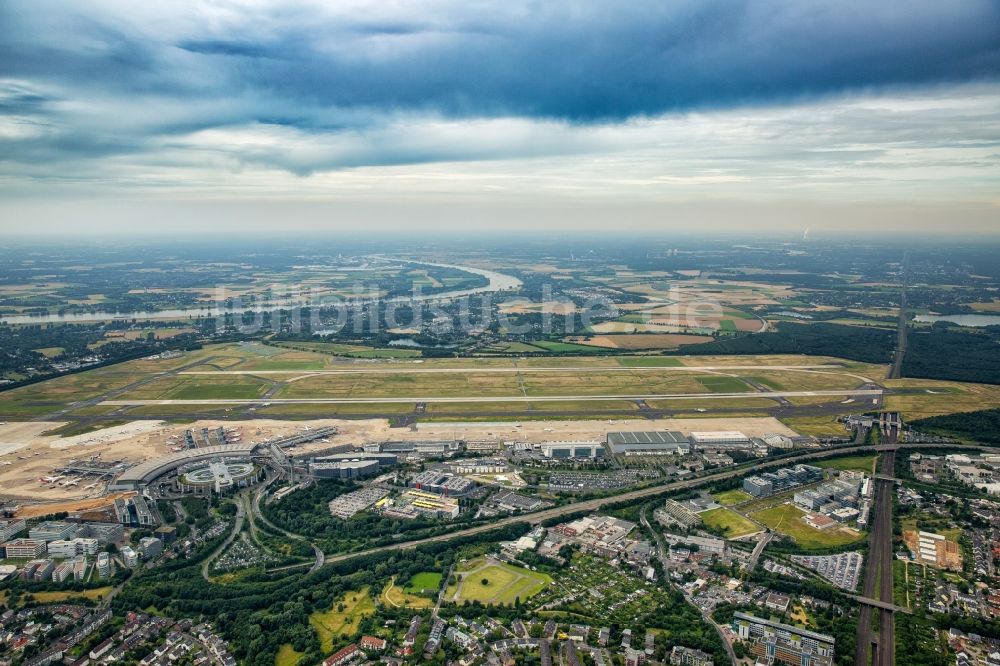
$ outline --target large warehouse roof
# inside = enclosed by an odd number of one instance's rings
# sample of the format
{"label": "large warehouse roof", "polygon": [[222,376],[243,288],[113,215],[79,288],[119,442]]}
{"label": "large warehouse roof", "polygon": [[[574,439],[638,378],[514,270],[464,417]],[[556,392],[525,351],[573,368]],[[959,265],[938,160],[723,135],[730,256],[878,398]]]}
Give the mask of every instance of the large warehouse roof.
{"label": "large warehouse roof", "polygon": [[679,445],[690,446],[689,438],[677,431],[625,431],[621,432],[608,432],[607,441],[614,453],[625,453],[631,451],[675,451]]}
{"label": "large warehouse roof", "polygon": [[124,471],[112,484],[112,488],[128,487],[133,488],[143,483],[147,483],[164,474],[185,464],[219,456],[250,456],[256,448],[258,444],[243,443],[220,445],[186,450],[146,461]]}

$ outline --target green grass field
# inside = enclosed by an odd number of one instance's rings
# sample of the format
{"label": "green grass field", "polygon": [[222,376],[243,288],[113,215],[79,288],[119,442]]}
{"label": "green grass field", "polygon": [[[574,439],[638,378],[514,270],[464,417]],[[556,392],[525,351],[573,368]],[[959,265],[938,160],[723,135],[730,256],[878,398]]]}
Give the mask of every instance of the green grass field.
{"label": "green grass field", "polygon": [[295,651],[292,645],[286,643],[281,646],[278,651],[275,658],[275,666],[296,666],[302,657],[304,653]]}
{"label": "green grass field", "polygon": [[368,587],[359,590],[347,592],[342,598],[334,602],[329,610],[321,612],[314,612],[309,618],[309,622],[316,632],[322,646],[325,651],[329,652],[332,648],[334,638],[350,635],[356,632],[363,618],[375,613],[375,604],[369,593]]}
{"label": "green grass field", "polygon": [[760,531],[760,529],[751,521],[732,510],[725,508],[718,508],[698,514],[706,525],[724,530],[726,538],[734,538]]}
{"label": "green grass field", "polygon": [[443,575],[438,572],[422,572],[413,576],[405,587],[404,591],[411,594],[422,594],[435,593],[439,588]]}
{"label": "green grass field", "polygon": [[624,367],[682,367],[681,361],[675,357],[639,356],[637,357],[624,357],[617,359],[619,364]]}
{"label": "green grass field", "polygon": [[395,580],[393,577],[382,591],[381,599],[384,604],[396,608],[401,608],[424,609],[433,607],[435,604],[435,597],[410,593],[395,584]]}
{"label": "green grass field", "polygon": [[578,344],[553,341],[535,341],[531,344],[551,352],[560,353],[576,352],[587,353],[601,353],[602,348],[598,347]]}
{"label": "green grass field", "polygon": [[733,489],[711,495],[716,501],[724,506],[730,506],[750,500],[753,497],[748,493],[739,489]]}
{"label": "green grass field", "polygon": [[481,557],[467,563],[456,573],[459,579],[457,584],[449,587],[446,593],[446,598],[451,598],[460,603],[467,601],[478,601],[485,604],[500,605],[513,605],[517,599],[523,601],[537,594],[553,582],[550,576],[512,565],[490,562]]}
{"label": "green grass field", "polygon": [[737,377],[709,375],[698,377],[698,381],[710,392],[717,393],[726,393],[747,392],[751,390],[751,387]]}
{"label": "green grass field", "polygon": [[835,547],[849,544],[862,540],[864,533],[837,526],[824,530],[818,530],[805,523],[803,519],[805,512],[792,504],[782,504],[751,514],[753,518],[766,525],[775,531],[789,536],[804,548],[812,548]]}
{"label": "green grass field", "polygon": [[858,456],[837,458],[820,461],[814,464],[819,467],[844,471],[852,470],[861,471],[869,474],[873,473],[876,456]]}

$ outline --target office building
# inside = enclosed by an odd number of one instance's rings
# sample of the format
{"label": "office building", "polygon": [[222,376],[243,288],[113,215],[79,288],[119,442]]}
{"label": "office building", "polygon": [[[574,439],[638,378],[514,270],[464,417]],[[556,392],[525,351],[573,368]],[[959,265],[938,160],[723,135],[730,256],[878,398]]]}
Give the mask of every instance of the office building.
{"label": "office building", "polygon": [[42,540],[27,538],[19,538],[3,543],[6,558],[25,559],[34,558],[46,553],[46,542]]}
{"label": "office building", "polygon": [[826,635],[761,618],[741,612],[735,612],[732,622],[731,628],[740,640],[747,641],[750,645],[750,652],[759,659],[763,659],[768,663],[777,663],[792,666],[832,666],[834,659],[834,638]]}
{"label": "office building", "polygon": [[52,541],[72,538],[75,534],[79,527],[77,524],[61,521],[45,521],[33,527],[29,530],[29,538],[48,542]]}
{"label": "office building", "polygon": [[0,520],[0,543],[8,541],[26,528],[26,524],[24,520],[20,519],[13,519],[9,520]]}

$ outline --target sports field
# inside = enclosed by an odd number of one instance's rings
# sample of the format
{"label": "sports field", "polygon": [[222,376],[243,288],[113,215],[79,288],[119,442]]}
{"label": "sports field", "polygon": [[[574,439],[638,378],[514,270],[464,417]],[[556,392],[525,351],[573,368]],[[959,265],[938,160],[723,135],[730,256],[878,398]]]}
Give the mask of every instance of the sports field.
{"label": "sports field", "polygon": [[732,510],[725,508],[718,508],[700,513],[699,516],[706,525],[724,530],[726,538],[735,538],[761,531],[759,527],[746,518]]}
{"label": "sports field", "polygon": [[552,582],[552,578],[546,574],[535,572],[487,558],[478,558],[462,565],[455,573],[458,581],[446,589],[446,599],[461,603],[465,601],[478,601],[484,604],[497,605],[513,605],[517,599],[523,601],[541,592]]}

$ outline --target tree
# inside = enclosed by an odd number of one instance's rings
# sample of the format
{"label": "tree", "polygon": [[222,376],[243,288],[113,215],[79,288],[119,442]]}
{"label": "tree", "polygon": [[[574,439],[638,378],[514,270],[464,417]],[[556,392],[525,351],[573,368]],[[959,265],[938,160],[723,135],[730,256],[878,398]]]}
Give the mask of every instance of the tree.
{"label": "tree", "polygon": [[489,585],[489,579],[484,577],[484,578],[481,579],[481,583],[484,587]]}

